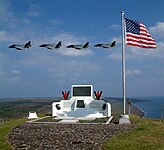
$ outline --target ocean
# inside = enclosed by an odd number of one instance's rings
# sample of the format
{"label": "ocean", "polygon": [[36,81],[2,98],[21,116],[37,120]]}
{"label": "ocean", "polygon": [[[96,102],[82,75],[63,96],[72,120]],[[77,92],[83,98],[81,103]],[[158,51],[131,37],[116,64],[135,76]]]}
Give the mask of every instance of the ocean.
{"label": "ocean", "polygon": [[146,113],[144,117],[145,118],[162,118],[162,113],[164,118],[164,97],[149,97],[147,98],[138,98],[144,100],[143,102],[136,102],[135,105],[137,105],[140,109]]}

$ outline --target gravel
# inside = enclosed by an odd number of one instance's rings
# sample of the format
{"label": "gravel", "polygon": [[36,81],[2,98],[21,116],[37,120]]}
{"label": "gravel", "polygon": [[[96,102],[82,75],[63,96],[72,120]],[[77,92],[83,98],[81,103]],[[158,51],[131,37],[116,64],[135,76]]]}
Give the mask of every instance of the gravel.
{"label": "gravel", "polygon": [[106,141],[108,139],[115,135],[120,134],[118,133],[126,132],[136,127],[135,126],[134,124],[116,124],[112,123],[108,124],[61,124],[55,123],[51,124],[47,123],[46,124],[40,123],[27,123],[14,128],[12,131],[9,135],[9,140],[11,144],[15,150],[101,150],[103,149],[103,145]]}

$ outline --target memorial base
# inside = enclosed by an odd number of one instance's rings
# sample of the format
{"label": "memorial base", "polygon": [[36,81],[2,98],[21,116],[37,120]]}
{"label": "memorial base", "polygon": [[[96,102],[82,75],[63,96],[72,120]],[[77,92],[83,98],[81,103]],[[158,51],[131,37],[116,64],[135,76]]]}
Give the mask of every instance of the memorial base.
{"label": "memorial base", "polygon": [[130,115],[123,114],[125,115],[120,115],[119,122],[119,124],[130,123],[129,116]]}

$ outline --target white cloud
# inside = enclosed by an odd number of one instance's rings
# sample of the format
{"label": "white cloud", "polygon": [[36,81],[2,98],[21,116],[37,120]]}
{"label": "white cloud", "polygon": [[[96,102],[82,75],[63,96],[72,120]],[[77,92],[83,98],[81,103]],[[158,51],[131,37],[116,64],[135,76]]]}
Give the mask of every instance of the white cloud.
{"label": "white cloud", "polygon": [[162,72],[163,76],[164,74],[164,69]]}
{"label": "white cloud", "polygon": [[156,72],[160,77],[162,75],[163,77],[164,73],[164,62],[162,62],[161,65],[161,67],[156,68]]}
{"label": "white cloud", "polygon": [[10,82],[20,82],[20,77],[16,76],[12,77],[7,78],[7,81]]}
{"label": "white cloud", "polygon": [[21,73],[21,72],[17,70],[6,71],[2,71],[1,69],[0,74],[0,80],[1,84],[10,84],[17,83],[21,81],[21,75],[20,77]]}
{"label": "white cloud", "polygon": [[15,3],[7,0],[0,0],[0,7],[1,5],[0,14],[1,24],[1,28],[4,28],[9,27],[14,28],[14,30],[20,25],[21,28],[22,26],[22,24],[28,24],[32,22],[28,19],[29,18],[22,16],[24,17],[17,16],[15,12],[11,9],[12,7],[12,3]]}
{"label": "white cloud", "polygon": [[92,55],[92,51],[90,49],[84,50],[86,49],[82,50],[84,49],[80,50],[70,49],[67,49],[65,48],[64,50],[60,51],[61,54],[67,56],[83,56]]}
{"label": "white cloud", "polygon": [[0,31],[0,42],[8,40],[8,37],[5,31]]}
{"label": "white cloud", "polygon": [[116,24],[114,24],[109,27],[115,29],[120,29],[121,28],[120,25]]}
{"label": "white cloud", "polygon": [[8,22],[8,23],[12,22],[16,20],[16,18],[14,14],[10,9],[11,3],[9,1],[5,0],[1,0],[0,3],[1,8],[0,11],[0,15],[1,21]]}
{"label": "white cloud", "polygon": [[89,75],[93,75],[97,73],[101,68],[97,63],[93,62],[85,61],[87,62],[83,61],[77,61],[73,60],[67,61],[62,60],[58,61],[46,71],[49,73],[50,73],[51,76],[56,77],[60,77],[61,79],[65,78],[67,80],[72,80],[70,81],[78,80],[78,79],[82,80],[86,78],[89,78]]}
{"label": "white cloud", "polygon": [[50,22],[51,23],[56,24],[54,25],[59,25],[63,24],[63,22],[55,19],[51,19]]}
{"label": "white cloud", "polygon": [[[27,19],[22,19],[19,17],[17,17],[15,13],[14,14],[14,10],[13,12],[11,8],[12,6],[12,2],[7,0],[1,0],[0,3],[1,8],[0,10],[1,26],[4,27],[12,27],[14,28],[18,26],[19,24],[23,23],[27,23]],[[29,24],[29,21],[28,22]]]}
{"label": "white cloud", "polygon": [[31,4],[30,8],[28,12],[28,15],[32,17],[38,17],[41,13],[41,7],[37,6],[39,5]]}
{"label": "white cloud", "polygon": [[117,45],[122,43],[122,37],[120,36],[116,37],[114,37],[113,36],[112,41],[116,41],[116,47]]}
{"label": "white cloud", "polygon": [[11,70],[10,73],[14,75],[20,75],[21,73],[21,71],[19,70]]}
{"label": "white cloud", "polygon": [[164,38],[164,22],[159,22],[157,23],[156,24],[156,25],[152,27],[150,27],[150,32],[157,37]]}
{"label": "white cloud", "polygon": [[0,42],[4,42],[2,41],[6,42],[13,41],[16,39],[14,37],[5,31],[0,31]]}
{"label": "white cloud", "polygon": [[120,53],[118,52],[112,52],[111,54],[106,57],[112,59],[117,60],[121,60],[121,51]]}
{"label": "white cloud", "polygon": [[128,69],[126,71],[126,75],[142,75],[143,74],[141,70],[136,69],[132,70]]}

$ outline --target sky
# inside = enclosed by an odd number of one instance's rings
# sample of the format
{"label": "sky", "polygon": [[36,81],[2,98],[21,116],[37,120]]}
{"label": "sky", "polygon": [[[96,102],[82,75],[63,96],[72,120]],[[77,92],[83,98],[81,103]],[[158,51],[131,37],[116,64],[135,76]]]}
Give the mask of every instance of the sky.
{"label": "sky", "polygon": [[[130,46],[125,47],[126,55],[126,93],[127,97],[160,96],[164,96],[164,8],[164,0],[13,0],[0,0],[0,98],[25,97],[49,97],[62,96],[61,90],[70,90],[72,84],[93,84],[95,90],[103,90],[103,96],[118,97],[122,97],[121,53],[122,48],[121,21],[121,11],[124,11],[126,18],[141,22],[147,27],[152,37],[156,40],[157,49],[144,49]],[[7,47],[13,44],[22,44],[28,42],[30,39],[32,43],[32,48],[19,51]],[[62,40],[62,47],[58,50],[49,50],[44,48],[40,48],[39,45],[45,43],[57,43]],[[70,44],[81,44],[88,41],[90,45],[89,49],[81,50],[69,49],[65,47]],[[107,49],[93,47],[98,43],[109,43],[116,40],[116,47]]]}

